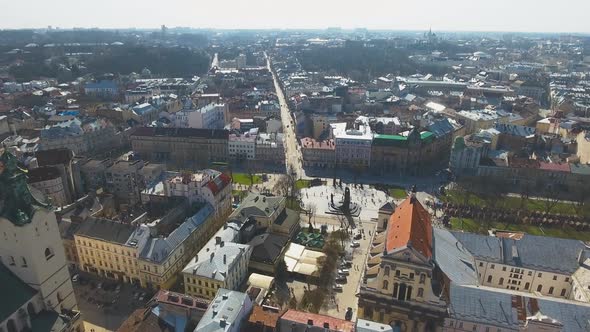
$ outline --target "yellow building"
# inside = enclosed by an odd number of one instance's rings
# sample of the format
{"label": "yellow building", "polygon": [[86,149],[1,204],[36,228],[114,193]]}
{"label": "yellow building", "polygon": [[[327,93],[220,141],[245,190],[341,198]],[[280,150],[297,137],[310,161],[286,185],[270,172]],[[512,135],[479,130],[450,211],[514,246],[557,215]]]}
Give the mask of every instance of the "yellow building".
{"label": "yellow building", "polygon": [[221,219],[215,218],[214,209],[210,204],[207,204],[195,214],[187,219],[166,237],[150,237],[141,251],[139,256],[140,276],[142,283],[151,288],[156,289],[170,289],[177,279],[179,273],[193,256],[197,252],[203,247],[212,234]]}
{"label": "yellow building", "polygon": [[129,224],[125,224],[104,219],[90,218],[82,223],[74,235],[81,270],[111,279],[145,286],[140,280],[140,270],[138,262],[139,251],[149,238],[149,232],[146,226],[137,227]]}

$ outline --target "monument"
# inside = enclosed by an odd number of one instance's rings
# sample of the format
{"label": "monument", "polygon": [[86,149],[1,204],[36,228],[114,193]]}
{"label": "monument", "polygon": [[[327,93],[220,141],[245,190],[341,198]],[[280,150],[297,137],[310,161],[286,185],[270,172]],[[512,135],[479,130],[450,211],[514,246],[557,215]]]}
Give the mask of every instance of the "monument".
{"label": "monument", "polygon": [[351,202],[351,198],[350,189],[347,187],[345,187],[344,196],[340,204],[334,204],[334,194],[331,194],[331,198],[328,209],[326,213],[330,214],[350,216],[358,217],[360,214],[360,207],[358,204]]}

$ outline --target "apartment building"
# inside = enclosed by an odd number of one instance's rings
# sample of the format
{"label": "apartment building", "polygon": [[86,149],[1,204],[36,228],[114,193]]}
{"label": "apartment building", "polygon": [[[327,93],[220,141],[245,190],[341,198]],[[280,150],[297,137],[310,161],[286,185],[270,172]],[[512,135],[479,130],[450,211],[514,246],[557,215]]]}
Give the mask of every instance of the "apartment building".
{"label": "apartment building", "polygon": [[204,168],[209,167],[212,162],[223,162],[228,160],[228,131],[224,130],[208,129],[180,128],[165,128],[143,127],[137,129],[130,137],[133,151],[143,159],[154,162],[170,163],[178,167],[191,167]]}
{"label": "apartment building", "polygon": [[174,126],[180,128],[192,128],[215,129],[223,129],[229,121],[228,108],[226,104],[218,104],[212,103],[197,109],[182,110],[174,114]]}
{"label": "apartment building", "polygon": [[488,236],[470,233],[452,232],[462,246],[474,256],[480,284],[485,286],[508,289],[552,297],[568,299],[572,291],[572,275],[581,267],[580,257],[590,257],[590,249],[581,241],[525,234],[521,239]]}
{"label": "apartment building", "polygon": [[182,272],[184,280],[185,293],[194,296],[202,297],[208,299],[213,299],[220,288],[234,290],[238,289],[247,278],[248,264],[252,251],[251,246],[243,244],[237,243],[239,236],[239,224],[231,222],[223,226],[191,260],[184,268]]}

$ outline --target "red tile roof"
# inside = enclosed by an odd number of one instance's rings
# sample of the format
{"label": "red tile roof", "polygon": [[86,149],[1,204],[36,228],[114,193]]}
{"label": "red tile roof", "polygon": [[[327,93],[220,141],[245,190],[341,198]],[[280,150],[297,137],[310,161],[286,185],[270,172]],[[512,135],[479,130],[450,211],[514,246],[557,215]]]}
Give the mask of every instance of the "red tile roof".
{"label": "red tile roof", "polygon": [[431,218],[429,213],[416,198],[407,198],[398,206],[390,217],[387,230],[386,247],[387,253],[399,248],[410,246],[414,248],[428,258],[432,257],[432,231]]}
{"label": "red tile roof", "polygon": [[231,182],[231,178],[227,175],[223,173],[219,175],[219,177],[213,180],[208,182],[206,185],[211,191],[215,196]]}
{"label": "red tile roof", "polygon": [[310,322],[316,327],[324,328],[324,323],[329,323],[329,330],[331,331],[354,332],[354,322],[348,321],[329,316],[299,311],[294,310],[290,309],[281,317],[282,320],[286,320],[288,321],[306,325]]}
{"label": "red tile roof", "polygon": [[567,163],[554,163],[540,162],[540,169],[545,170],[554,171],[565,172],[569,173],[570,171],[570,165]]}

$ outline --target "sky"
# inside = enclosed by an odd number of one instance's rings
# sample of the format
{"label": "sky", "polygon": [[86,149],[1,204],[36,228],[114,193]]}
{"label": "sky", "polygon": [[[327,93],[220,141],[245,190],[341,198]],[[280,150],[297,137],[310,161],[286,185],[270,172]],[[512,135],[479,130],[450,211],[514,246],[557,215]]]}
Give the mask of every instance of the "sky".
{"label": "sky", "polygon": [[269,29],[284,28],[290,29],[335,27],[402,30],[426,30],[432,27],[433,31],[506,31],[539,32],[573,32],[590,33],[590,0],[381,0],[164,0],[4,0],[0,0],[0,28],[43,28],[50,26],[63,28],[82,27],[117,28],[157,28],[163,24],[169,27]]}

